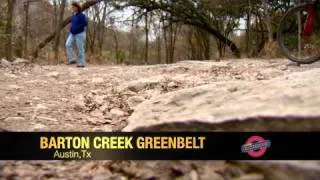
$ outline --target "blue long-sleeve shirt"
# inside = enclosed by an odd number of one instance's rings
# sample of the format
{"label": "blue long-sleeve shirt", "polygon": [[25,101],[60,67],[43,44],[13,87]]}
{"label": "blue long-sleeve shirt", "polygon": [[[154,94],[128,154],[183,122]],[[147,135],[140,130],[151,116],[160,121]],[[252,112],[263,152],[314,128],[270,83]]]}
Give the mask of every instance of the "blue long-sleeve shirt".
{"label": "blue long-sleeve shirt", "polygon": [[86,16],[81,12],[79,12],[73,16],[72,15],[71,24],[70,32],[74,35],[79,34],[85,31],[85,28],[88,24]]}

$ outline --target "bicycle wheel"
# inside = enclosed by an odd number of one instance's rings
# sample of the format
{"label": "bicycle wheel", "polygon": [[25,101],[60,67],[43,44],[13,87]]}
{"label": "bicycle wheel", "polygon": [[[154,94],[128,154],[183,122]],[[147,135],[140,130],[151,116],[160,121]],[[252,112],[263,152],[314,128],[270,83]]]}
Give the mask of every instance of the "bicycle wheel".
{"label": "bicycle wheel", "polygon": [[281,20],[280,25],[278,31],[278,40],[281,50],[286,57],[292,61],[296,62],[300,64],[310,64],[320,59],[320,22],[318,16],[318,9],[312,9],[317,6],[310,4],[302,4],[304,5],[299,5],[291,9],[285,14]]}

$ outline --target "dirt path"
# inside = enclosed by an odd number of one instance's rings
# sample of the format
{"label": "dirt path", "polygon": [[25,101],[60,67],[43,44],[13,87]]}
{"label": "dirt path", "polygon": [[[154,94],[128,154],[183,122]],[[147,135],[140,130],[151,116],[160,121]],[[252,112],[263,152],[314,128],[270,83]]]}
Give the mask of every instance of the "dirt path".
{"label": "dirt path", "polygon": [[[38,130],[57,131],[90,131],[101,130],[105,131],[120,130],[124,125],[117,126],[121,121],[125,121],[126,118],[120,118],[110,117],[110,111],[115,108],[124,112],[124,117],[128,117],[132,112],[127,101],[130,97],[139,95],[146,99],[158,94],[185,88],[222,81],[237,80],[249,80],[253,81],[270,79],[279,76],[293,72],[306,70],[317,67],[319,65],[308,65],[300,67],[290,66],[285,66],[289,62],[282,60],[274,60],[270,61],[262,60],[230,60],[218,63],[210,62],[183,62],[172,65],[138,66],[90,66],[85,69],[78,69],[73,67],[63,66],[20,66],[16,66],[0,69],[0,95],[2,99],[0,102],[0,128],[13,131],[34,131]],[[148,87],[144,87],[138,81],[149,82]],[[130,84],[134,84],[132,88],[124,88]],[[102,116],[105,121],[101,120]],[[94,111],[97,109],[101,111]]]}
{"label": "dirt path", "polygon": [[[0,68],[0,130],[5,131],[121,131],[127,124],[127,120],[134,111],[136,105],[156,95],[187,88],[224,81],[257,81],[266,80],[292,73],[320,67],[320,63],[305,65],[299,67],[290,65],[288,61],[279,59],[273,60],[244,60],[229,60],[221,62],[214,62],[208,61],[204,62],[186,61],[171,65],[137,66],[89,66],[83,70],[68,66],[43,66],[22,64]],[[138,179],[159,178],[166,179],[175,177],[182,177],[182,179],[191,179],[196,176],[200,179],[209,179],[213,176],[222,179],[228,177],[232,178],[243,176],[248,172],[232,169],[223,162],[173,162],[167,167],[165,162],[115,162],[103,161],[99,162],[1,162],[2,168],[0,172],[0,178],[25,179],[43,178],[48,179],[106,179],[110,178],[117,179],[123,179],[134,178]],[[158,166],[162,167],[164,171],[159,172]],[[213,172],[208,170],[214,168],[219,169]]]}

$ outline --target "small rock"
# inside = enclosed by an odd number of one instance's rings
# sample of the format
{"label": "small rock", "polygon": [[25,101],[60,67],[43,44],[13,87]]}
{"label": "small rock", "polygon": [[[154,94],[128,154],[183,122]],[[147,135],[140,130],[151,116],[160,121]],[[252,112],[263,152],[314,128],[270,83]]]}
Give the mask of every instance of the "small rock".
{"label": "small rock", "polygon": [[104,103],[104,99],[106,98],[105,94],[104,96],[94,96],[93,98],[93,102],[99,106],[103,105]]}
{"label": "small rock", "polygon": [[120,109],[118,108],[113,108],[112,110],[111,108],[110,114],[118,117],[122,117],[126,115],[127,114]]}
{"label": "small rock", "polygon": [[37,104],[36,109],[39,110],[43,110],[48,109],[45,105],[41,104]]}
{"label": "small rock", "polygon": [[74,110],[80,112],[82,112],[85,108],[85,106],[80,104],[76,104],[75,106],[74,104]]}
{"label": "small rock", "polygon": [[191,180],[198,180],[199,179],[198,176],[197,172],[194,170],[192,170],[189,174]]}
{"label": "small rock", "polygon": [[124,176],[114,175],[109,177],[106,179],[115,180],[128,180],[128,178]]}
{"label": "small rock", "polygon": [[85,99],[83,95],[81,95],[77,97],[76,100],[74,107],[74,111],[75,110],[79,112],[82,112],[86,107],[85,103]]}
{"label": "small rock", "polygon": [[170,88],[177,88],[179,86],[174,82],[170,82],[170,84],[169,82],[167,86]]}
{"label": "small rock", "polygon": [[19,90],[23,89],[23,87],[16,85],[9,85],[9,87],[10,89]]}
{"label": "small rock", "polygon": [[298,67],[301,65],[295,62],[290,62],[285,65],[287,66],[292,66],[295,67],[293,66]]}
{"label": "small rock", "polygon": [[171,166],[172,170],[172,173],[176,176],[181,176],[188,173],[188,172],[192,171],[192,168],[191,167],[184,164],[175,164]]}
{"label": "small rock", "polygon": [[211,170],[212,171],[208,170],[203,173],[199,173],[199,179],[204,180],[213,180],[211,179],[218,180],[224,180],[224,178],[219,174]]}
{"label": "small rock", "polygon": [[103,112],[98,109],[95,110],[90,113],[91,116],[103,119]]}
{"label": "small rock", "polygon": [[111,118],[110,120],[107,116],[104,121],[104,124],[112,124],[113,122]]}
{"label": "small rock", "polygon": [[264,80],[267,79],[263,76],[259,76],[258,75],[257,80]]}
{"label": "small rock", "polygon": [[256,79],[259,80],[266,80],[266,77],[263,75],[259,73],[259,74],[256,75]]}
{"label": "small rock", "polygon": [[68,69],[69,73],[70,71],[69,75],[72,76],[78,76],[80,74],[79,71],[77,71],[72,68]]}
{"label": "small rock", "polygon": [[12,64],[10,62],[5,59],[3,59],[0,61],[0,65],[6,67],[10,66]]}
{"label": "small rock", "polygon": [[109,124],[109,126],[105,126],[99,127],[101,126],[93,128],[93,131],[98,132],[112,132],[112,128]]}
{"label": "small rock", "polygon": [[105,104],[101,106],[100,105],[99,110],[102,110],[100,111],[105,112],[109,110],[109,106],[106,104]]}
{"label": "small rock", "polygon": [[92,83],[98,83],[96,84],[103,83],[104,83],[104,79],[102,78],[93,78],[92,81]]}
{"label": "small rock", "polygon": [[164,76],[155,76],[155,77],[140,79],[136,81],[134,81],[125,86],[125,90],[129,90],[134,92],[138,92],[143,90],[147,88],[156,86],[160,82],[164,80],[163,77]]}
{"label": "small rock", "polygon": [[96,162],[87,162],[86,164],[82,165],[82,166],[79,170],[79,172],[89,172],[98,167],[99,164]]}
{"label": "small rock", "polygon": [[15,76],[17,75],[5,73],[3,75],[9,78],[15,79],[19,77]]}
{"label": "small rock", "polygon": [[129,105],[131,109],[133,109],[138,105],[144,101],[145,101],[145,98],[144,98],[140,96],[132,96],[134,97],[130,97],[128,100],[128,105]]}
{"label": "small rock", "polygon": [[13,99],[17,101],[21,100],[20,99],[18,96],[14,96]]}
{"label": "small rock", "polygon": [[148,169],[146,170],[141,170],[137,172],[136,177],[139,179],[152,180],[161,179],[159,178],[157,173]]}
{"label": "small rock", "polygon": [[28,105],[32,105],[32,102],[31,101],[27,101],[23,104]]}
{"label": "small rock", "polygon": [[32,130],[36,131],[40,131],[48,129],[46,128],[48,127],[42,124],[35,124],[32,128]]}
{"label": "small rock", "polygon": [[239,91],[238,90],[238,87],[231,87],[233,88],[229,88],[228,91],[232,93],[235,92]]}
{"label": "small rock", "polygon": [[47,74],[48,77],[57,78],[59,77],[60,73],[58,72],[51,72]]}
{"label": "small rock", "polygon": [[125,90],[121,92],[122,89],[117,90],[119,91],[124,95],[129,96],[133,96],[137,95],[137,93],[129,90]]}
{"label": "small rock", "polygon": [[102,173],[104,174],[98,174],[93,176],[92,180],[105,180],[111,178],[108,176],[111,176],[111,173],[108,173],[106,176],[106,173]]}
{"label": "small rock", "polygon": [[288,66],[284,65],[282,66],[280,66],[279,69],[283,71],[284,71],[288,70]]}
{"label": "small rock", "polygon": [[244,79],[243,76],[239,75],[237,75],[236,74],[235,79],[239,80],[243,80]]}
{"label": "small rock", "polygon": [[105,124],[103,117],[102,119],[100,118],[93,117],[91,118],[87,118],[87,123],[91,125],[98,126],[103,125],[101,124]]}
{"label": "small rock", "polygon": [[23,121],[26,119],[23,117],[9,117],[4,120],[5,121]]}
{"label": "small rock", "polygon": [[155,89],[148,89],[150,90],[146,90],[144,94],[144,98],[147,99],[149,99],[154,96],[160,95],[161,93],[159,90]]}
{"label": "small rock", "polygon": [[63,102],[68,102],[68,99],[66,98],[61,98],[60,100]]}
{"label": "small rock", "polygon": [[127,88],[129,88],[127,89],[134,92],[138,92],[144,89],[147,85],[146,83],[142,82],[137,82],[135,83],[129,84]]}
{"label": "small rock", "polygon": [[264,180],[264,176],[260,174],[246,174],[248,175],[244,175],[238,178],[234,179],[235,180]]}
{"label": "small rock", "polygon": [[270,60],[270,64],[273,64],[278,63],[278,60]]}
{"label": "small rock", "polygon": [[38,116],[37,118],[38,120],[49,121],[55,121],[56,123],[57,119],[48,117]]}
{"label": "small rock", "polygon": [[13,62],[11,63],[14,65],[25,64],[29,63],[29,61],[25,59],[19,58],[18,58]]}
{"label": "small rock", "polygon": [[36,101],[38,101],[42,99],[38,97],[37,97],[33,97],[32,99]]}

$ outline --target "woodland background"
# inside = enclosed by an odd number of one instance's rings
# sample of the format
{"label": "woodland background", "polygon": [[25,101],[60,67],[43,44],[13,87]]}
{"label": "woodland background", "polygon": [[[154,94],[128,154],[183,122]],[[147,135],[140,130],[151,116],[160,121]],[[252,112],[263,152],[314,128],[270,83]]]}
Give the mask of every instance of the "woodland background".
{"label": "woodland background", "polygon": [[[281,56],[276,43],[276,33],[278,24],[281,17],[289,8],[295,5],[296,1],[290,0],[106,0],[91,6],[85,12],[89,19],[89,25],[87,31],[86,51],[89,63],[98,63],[150,64],[171,63],[182,60],[206,60],[210,59],[219,60],[224,58],[245,57],[267,57],[272,58]],[[43,48],[38,46],[52,33],[60,29],[60,25],[67,17],[71,16],[71,0],[0,0],[0,57],[11,61],[15,58],[31,59],[39,63],[56,64],[66,61],[66,57],[64,45],[68,34],[68,27],[63,28],[51,41],[47,42]],[[91,2],[82,0],[77,2],[84,3]]]}

